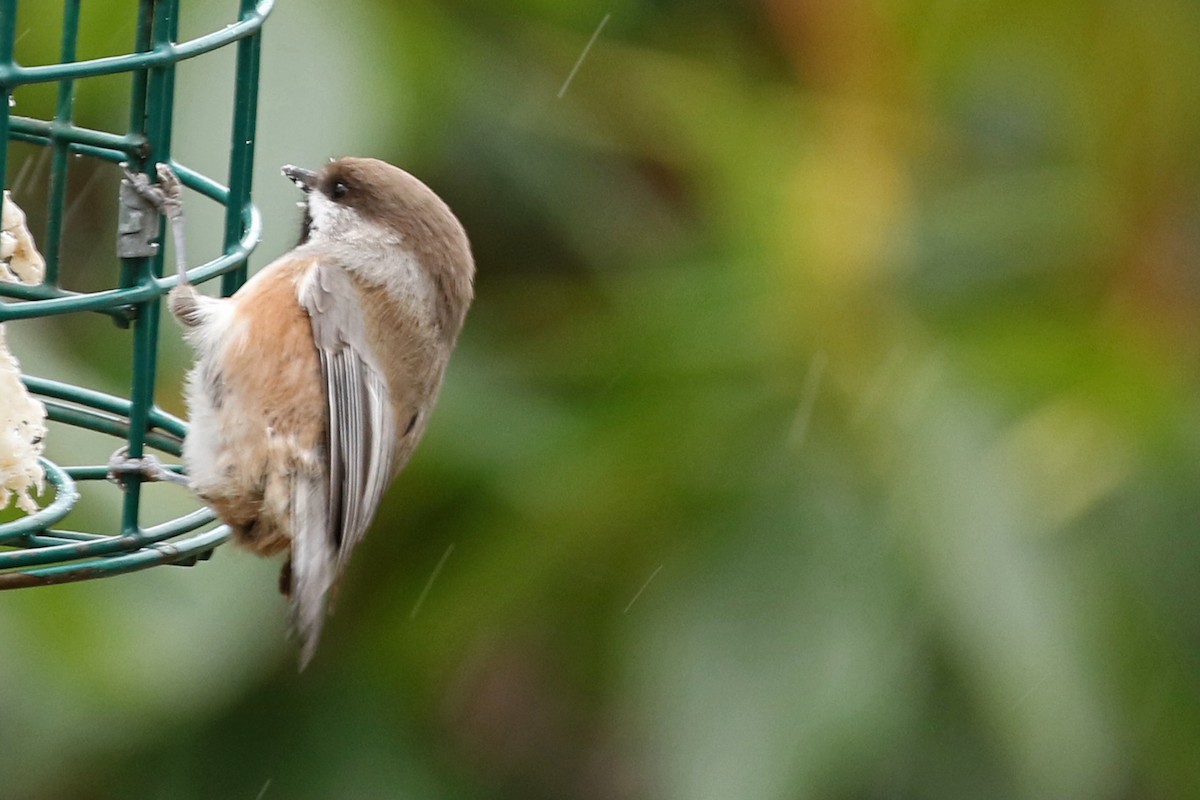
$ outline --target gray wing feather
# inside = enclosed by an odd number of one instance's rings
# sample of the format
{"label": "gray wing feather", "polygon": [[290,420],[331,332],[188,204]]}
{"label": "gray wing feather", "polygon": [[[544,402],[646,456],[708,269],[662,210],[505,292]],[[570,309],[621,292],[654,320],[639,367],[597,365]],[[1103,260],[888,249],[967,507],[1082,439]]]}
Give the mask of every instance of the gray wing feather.
{"label": "gray wing feather", "polygon": [[300,669],[304,670],[315,652],[326,613],[326,596],[335,579],[335,546],[325,534],[329,509],[328,486],[319,471],[300,472],[292,485],[292,507],[295,515],[296,533],[293,539],[291,558],[292,588],[291,629],[301,642]]}
{"label": "gray wing feather", "polygon": [[386,379],[367,341],[367,334],[354,285],[342,268],[318,263],[311,277],[301,286],[300,301],[309,314],[325,382],[329,417],[329,493],[325,534],[336,550],[336,576],[370,524],[392,477],[396,454],[397,432]]}

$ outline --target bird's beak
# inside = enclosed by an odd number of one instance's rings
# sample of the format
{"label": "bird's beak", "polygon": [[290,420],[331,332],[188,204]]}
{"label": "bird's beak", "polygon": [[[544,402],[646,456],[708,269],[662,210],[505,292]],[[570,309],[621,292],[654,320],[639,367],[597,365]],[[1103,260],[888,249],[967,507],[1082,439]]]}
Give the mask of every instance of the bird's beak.
{"label": "bird's beak", "polygon": [[291,165],[287,165],[282,168],[282,174],[290,180],[305,193],[310,192],[316,185],[317,174],[315,172]]}

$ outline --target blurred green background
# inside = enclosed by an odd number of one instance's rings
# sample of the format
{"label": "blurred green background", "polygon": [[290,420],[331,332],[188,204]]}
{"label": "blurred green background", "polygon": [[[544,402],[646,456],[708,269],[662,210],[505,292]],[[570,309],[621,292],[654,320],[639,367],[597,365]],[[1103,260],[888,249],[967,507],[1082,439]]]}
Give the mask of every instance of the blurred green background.
{"label": "blurred green background", "polygon": [[[609,800],[619,798],[1200,798],[1200,336],[1200,7],[1192,1],[710,0],[420,0],[353,4],[282,0],[266,27],[255,187],[268,229],[252,270],[290,246],[298,229],[297,195],[277,169],[345,154],[382,156],[419,174],[455,208],[474,241],[478,295],[427,437],[358,552],[313,666],[298,676],[272,564],[225,546],[205,565],[0,595],[0,796],[3,800],[421,798]],[[126,335],[98,316],[8,326],[27,371],[124,392]],[[180,161],[217,176],[225,171],[233,56],[224,52],[180,67],[175,150]],[[68,286],[112,285],[117,171],[76,161],[65,247]],[[88,0],[80,57],[122,53],[132,39],[131,3]],[[61,8],[38,0],[22,3],[17,58],[28,64],[55,61]],[[119,77],[79,83],[78,120],[118,130],[127,117],[127,85]],[[10,175],[37,228],[47,169],[36,148],[13,144]],[[188,352],[168,319],[159,403],[178,414]],[[218,252],[220,210],[192,196],[188,221],[193,263]],[[106,458],[114,443],[56,428],[50,454],[69,463]],[[185,2],[184,36],[216,29],[235,18],[236,2]],[[53,87],[18,89],[16,114],[50,115]],[[102,526],[115,514],[115,492],[104,488],[82,511]],[[158,515],[192,507],[182,489],[155,486]],[[604,18],[608,21],[564,92],[565,79]]]}

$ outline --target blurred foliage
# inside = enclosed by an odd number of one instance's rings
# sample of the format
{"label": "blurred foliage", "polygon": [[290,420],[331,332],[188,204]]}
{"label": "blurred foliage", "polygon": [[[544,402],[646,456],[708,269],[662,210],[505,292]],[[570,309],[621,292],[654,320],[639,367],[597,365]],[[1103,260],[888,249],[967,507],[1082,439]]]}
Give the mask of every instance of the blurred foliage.
{"label": "blurred foliage", "polygon": [[[471,234],[479,267],[478,296],[429,434],[357,555],[315,665],[297,677],[270,565],[225,547],[205,566],[0,596],[0,798],[679,798],[1180,798],[1200,796],[1200,494],[1199,319],[1200,305],[1200,7],[1189,1],[956,3],[943,0],[414,1],[370,4],[280,3],[266,33],[257,188],[269,227],[259,266],[295,237],[295,198],[276,168],[342,154],[374,154],[411,168],[450,201]],[[95,317],[13,328],[25,365],[113,391],[124,385],[124,334]],[[176,154],[218,175],[228,123],[228,56],[212,56],[181,69]],[[109,279],[116,177],[80,162],[69,243],[81,285]],[[116,52],[132,22],[126,3],[85,3],[86,55]],[[17,55],[29,64],[54,60],[57,24],[23,6]],[[79,114],[99,125],[121,123],[125,88],[82,85]],[[186,353],[169,321],[160,402],[177,412]],[[215,211],[193,202],[188,223],[199,257],[219,245]],[[221,26],[236,4],[186,2],[185,34]],[[35,151],[11,148],[32,198],[46,175]],[[53,93],[17,92],[18,112],[46,116]],[[55,445],[64,460],[105,453],[62,432]],[[605,14],[611,17],[564,92],[563,84]],[[187,506],[176,492],[161,513]],[[97,526],[112,501],[95,501]]]}

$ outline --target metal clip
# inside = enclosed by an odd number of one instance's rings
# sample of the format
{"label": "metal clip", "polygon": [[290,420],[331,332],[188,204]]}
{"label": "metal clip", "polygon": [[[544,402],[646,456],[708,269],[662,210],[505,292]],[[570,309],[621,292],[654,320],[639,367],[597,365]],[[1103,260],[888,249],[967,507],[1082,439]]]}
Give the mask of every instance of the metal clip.
{"label": "metal clip", "polygon": [[160,230],[160,212],[139,193],[126,177],[120,183],[117,248],[117,256],[121,258],[140,258],[153,257],[158,253],[159,245],[157,241]]}

